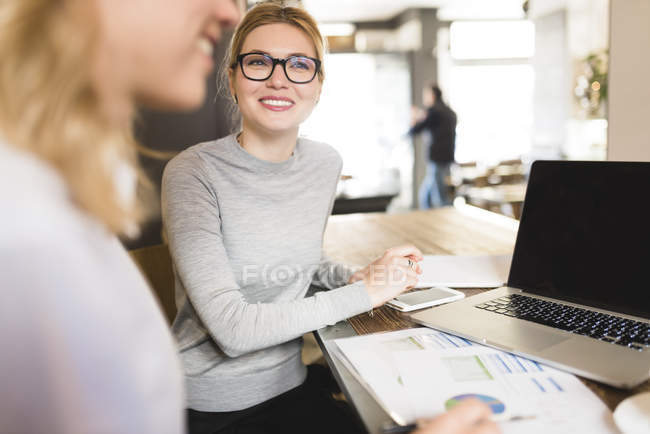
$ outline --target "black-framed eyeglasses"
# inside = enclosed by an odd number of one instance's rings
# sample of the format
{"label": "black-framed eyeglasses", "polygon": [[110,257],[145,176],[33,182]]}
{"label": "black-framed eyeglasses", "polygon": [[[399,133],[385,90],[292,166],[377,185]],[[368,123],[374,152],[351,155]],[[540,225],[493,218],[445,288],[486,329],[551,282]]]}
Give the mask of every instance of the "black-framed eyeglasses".
{"label": "black-framed eyeglasses", "polygon": [[240,54],[236,59],[245,78],[255,81],[264,81],[271,77],[277,64],[281,64],[288,80],[294,83],[299,84],[309,83],[313,80],[320,69],[321,60],[305,56],[291,56],[284,59],[274,58],[265,54],[252,52],[254,53],[250,53]]}

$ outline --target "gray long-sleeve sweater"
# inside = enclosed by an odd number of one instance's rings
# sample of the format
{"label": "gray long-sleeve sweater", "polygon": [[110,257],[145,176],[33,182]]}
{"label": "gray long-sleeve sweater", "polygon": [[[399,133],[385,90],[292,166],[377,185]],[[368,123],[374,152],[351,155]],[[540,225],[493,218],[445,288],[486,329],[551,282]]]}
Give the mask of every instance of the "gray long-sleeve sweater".
{"label": "gray long-sleeve sweater", "polygon": [[[241,410],[265,401],[301,384],[307,374],[300,357],[303,334],[371,309],[371,301],[362,282],[346,285],[352,271],[341,265],[332,263],[322,255],[323,235],[342,165],[339,154],[327,145],[300,138],[289,160],[277,163],[261,160],[246,152],[232,135],[222,139],[193,146],[175,157],[165,169],[162,187],[163,219],[175,268],[177,315],[173,325],[185,371],[189,409],[217,412]],[[330,289],[305,297],[311,283]]]}

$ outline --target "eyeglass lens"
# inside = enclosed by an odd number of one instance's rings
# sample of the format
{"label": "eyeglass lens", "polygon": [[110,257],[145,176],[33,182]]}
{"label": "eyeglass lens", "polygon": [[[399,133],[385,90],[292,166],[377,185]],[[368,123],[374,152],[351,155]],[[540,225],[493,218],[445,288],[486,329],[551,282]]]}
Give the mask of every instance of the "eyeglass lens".
{"label": "eyeglass lens", "polygon": [[[242,59],[242,66],[244,75],[249,78],[255,80],[265,80],[271,76],[273,68],[273,60],[268,56],[260,54],[247,54]],[[316,73],[316,64],[311,58],[297,56],[293,56],[286,59],[285,68],[285,72],[290,81],[297,82],[308,82],[312,80]]]}

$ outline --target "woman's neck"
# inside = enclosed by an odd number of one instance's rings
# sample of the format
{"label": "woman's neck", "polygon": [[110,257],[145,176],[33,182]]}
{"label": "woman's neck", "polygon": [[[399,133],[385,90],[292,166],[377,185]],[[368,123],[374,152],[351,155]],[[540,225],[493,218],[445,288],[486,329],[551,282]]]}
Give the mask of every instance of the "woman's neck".
{"label": "woman's neck", "polygon": [[297,129],[280,134],[264,134],[249,128],[244,124],[243,129],[237,139],[241,147],[249,153],[259,159],[271,162],[282,162],[287,160],[293,153],[297,142]]}

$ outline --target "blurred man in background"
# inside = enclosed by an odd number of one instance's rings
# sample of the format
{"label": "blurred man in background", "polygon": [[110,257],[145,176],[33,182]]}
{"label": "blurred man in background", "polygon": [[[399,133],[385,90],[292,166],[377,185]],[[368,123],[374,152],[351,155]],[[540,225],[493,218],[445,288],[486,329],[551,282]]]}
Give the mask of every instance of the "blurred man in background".
{"label": "blurred man in background", "polygon": [[427,130],[430,135],[429,158],[426,175],[420,187],[419,194],[419,209],[426,209],[451,205],[451,199],[447,182],[450,175],[450,167],[454,160],[457,117],[454,111],[443,102],[441,90],[437,85],[433,84],[423,89],[423,101],[428,108],[425,113],[421,109],[414,108],[412,126],[408,134],[413,136]]}

